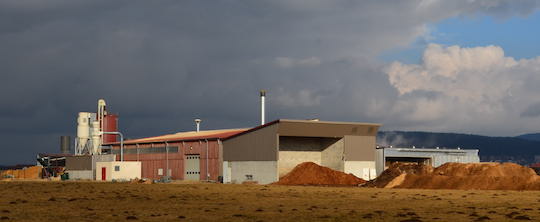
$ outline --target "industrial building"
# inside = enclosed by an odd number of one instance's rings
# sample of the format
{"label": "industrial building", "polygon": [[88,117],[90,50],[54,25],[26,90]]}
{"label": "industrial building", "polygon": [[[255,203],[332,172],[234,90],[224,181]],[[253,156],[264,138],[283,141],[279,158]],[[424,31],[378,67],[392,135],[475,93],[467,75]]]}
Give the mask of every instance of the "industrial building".
{"label": "industrial building", "polygon": [[336,122],[301,120],[290,120],[280,119],[248,130],[225,139],[223,143],[223,165],[224,182],[240,183],[247,181],[256,181],[263,184],[275,182],[282,176],[289,172],[297,165],[303,162],[313,162],[326,167],[352,174],[365,179],[371,179],[375,177],[375,143],[379,124],[348,122]]}
{"label": "industrial building", "polygon": [[384,147],[377,146],[376,152],[377,156],[377,176],[381,173],[394,162],[415,163],[429,165],[436,167],[448,162],[471,163],[476,163],[480,162],[478,153],[479,149],[464,149],[456,148],[458,149],[438,148],[418,148],[414,147],[410,148]]}
{"label": "industrial building", "polygon": [[[265,91],[261,91],[261,125],[251,128],[211,130],[200,131],[201,119],[195,119],[196,131],[182,132],[146,138],[124,140],[122,134],[118,130],[118,116],[107,113],[105,100],[98,100],[98,113],[80,112],[78,118],[77,137],[75,141],[75,156],[65,156],[65,168],[71,179],[124,180],[138,178],[176,180],[200,180],[230,183],[256,182],[262,184],[276,182],[300,163],[311,162],[336,170],[352,174],[366,180],[372,180],[392,162],[412,162],[429,164],[436,166],[446,162],[478,162],[478,150],[394,148],[376,149],[376,137],[380,124],[352,122],[336,122],[313,120],[297,120],[281,119],[266,123],[264,112]],[[62,137],[62,151],[66,152],[69,140]]]}
{"label": "industrial building", "polygon": [[124,181],[129,180],[135,178],[141,178],[141,162],[131,161],[121,161],[123,162],[115,161],[110,161],[106,162],[96,162],[96,170],[97,168],[96,175],[97,180],[106,181]]}
{"label": "industrial building", "polygon": [[72,156],[65,156],[65,170],[69,175],[70,179],[77,180],[94,180],[100,178],[95,176],[100,169],[97,168],[97,163],[102,162],[110,162],[115,160],[115,155],[76,155]]}
{"label": "industrial building", "polygon": [[[99,99],[96,113],[88,112],[79,112],[77,120],[77,136],[75,140],[75,147],[74,156],[65,156],[65,170],[68,175],[72,179],[103,180],[111,180],[116,179],[127,180],[137,178],[141,178],[140,167],[140,163],[130,163],[124,164],[118,163],[111,165],[116,160],[116,156],[102,151],[103,144],[116,142],[118,135],[123,142],[123,135],[118,130],[118,115],[108,113],[105,100]],[[64,153],[69,150],[69,141],[68,137],[61,137],[61,151]],[[110,167],[114,167],[116,172],[111,172]],[[106,176],[106,171],[111,173]],[[115,178],[114,175],[121,175]]]}
{"label": "industrial building", "polygon": [[173,134],[124,141],[122,151],[120,142],[109,143],[103,144],[103,152],[117,155],[115,160],[133,161],[137,161],[141,162],[143,178],[158,179],[165,177],[175,180],[211,180],[216,181],[220,180],[222,170],[221,167],[223,149],[222,142],[225,138],[247,130],[248,129],[226,129],[224,130],[215,130],[182,132]]}
{"label": "industrial building", "polygon": [[[238,183],[249,181],[256,181],[264,184],[274,182],[300,163],[310,161],[333,169],[351,173],[369,180],[375,176],[375,138],[379,124],[316,121],[306,120],[289,120],[281,119],[250,129],[234,129],[185,132],[155,137],[124,141],[123,161],[140,161],[142,165],[142,178],[158,179],[167,176],[171,179],[188,180],[208,180]],[[104,144],[102,150],[116,155],[118,161],[122,152],[120,144],[116,143]]]}

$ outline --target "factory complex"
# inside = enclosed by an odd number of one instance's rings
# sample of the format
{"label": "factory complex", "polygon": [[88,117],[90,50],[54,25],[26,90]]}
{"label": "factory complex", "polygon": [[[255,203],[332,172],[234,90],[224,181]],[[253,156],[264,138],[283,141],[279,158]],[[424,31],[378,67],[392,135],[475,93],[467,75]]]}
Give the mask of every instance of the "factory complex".
{"label": "factory complex", "polygon": [[379,124],[316,121],[310,120],[292,120],[280,119],[249,129],[239,129],[217,130],[187,132],[148,138],[124,141],[122,154],[120,143],[103,144],[103,149],[106,153],[115,154],[119,161],[123,154],[123,161],[137,161],[142,163],[142,178],[158,179],[165,176],[175,180],[210,180],[214,181],[238,183],[249,181],[256,181],[260,183],[270,183],[278,181],[279,177],[285,175],[297,165],[304,162],[313,162],[332,169],[354,174],[360,177],[364,176],[368,179],[375,177],[375,139]]}
{"label": "factory complex", "polygon": [[108,113],[106,102],[102,99],[98,100],[97,113],[81,112],[78,117],[77,136],[74,140],[74,152],[71,151],[71,140],[68,136],[61,137],[61,154],[38,154],[38,165],[43,166],[43,177],[52,177],[64,174],[64,179],[81,180],[119,181],[144,178],[156,181],[185,180],[198,181],[211,181],[225,183],[252,183],[267,184],[276,182],[301,163],[310,162],[338,171],[353,175],[366,181],[374,179],[393,162],[421,163],[436,167],[447,162],[455,162],[470,163],[479,162],[478,150],[457,149],[385,148],[377,146],[376,139],[380,124],[372,123],[321,121],[317,119],[303,120],[280,119],[265,123],[264,104],[265,92],[261,90],[261,124],[250,128],[207,130],[200,130],[201,119],[195,119],[197,130],[144,138],[124,140],[124,136],[118,129],[118,115]]}

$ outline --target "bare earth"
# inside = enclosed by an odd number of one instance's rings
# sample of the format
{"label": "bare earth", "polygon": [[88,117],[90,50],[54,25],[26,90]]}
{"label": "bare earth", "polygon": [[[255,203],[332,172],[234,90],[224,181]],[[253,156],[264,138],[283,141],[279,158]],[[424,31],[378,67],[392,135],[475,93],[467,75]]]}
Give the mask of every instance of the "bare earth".
{"label": "bare earth", "polygon": [[348,187],[323,187],[259,185],[187,184],[144,184],[81,182],[0,182],[0,221],[123,221],[127,220],[142,221],[479,221],[540,220],[540,191],[500,191],[391,189]]}

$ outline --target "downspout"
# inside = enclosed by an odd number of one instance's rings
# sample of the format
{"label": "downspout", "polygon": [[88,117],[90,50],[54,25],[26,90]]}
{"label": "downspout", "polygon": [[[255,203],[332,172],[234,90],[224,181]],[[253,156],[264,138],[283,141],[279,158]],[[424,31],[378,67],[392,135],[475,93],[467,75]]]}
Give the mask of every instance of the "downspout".
{"label": "downspout", "polygon": [[124,142],[123,135],[120,133],[119,132],[121,139],[121,149],[120,147],[121,151],[120,149],[121,153],[121,162],[123,162],[124,158],[124,147],[123,140]]}
{"label": "downspout", "polygon": [[207,179],[205,180],[209,181],[210,176],[209,169],[209,143],[207,139],[205,139],[206,145],[206,167]]}
{"label": "downspout", "polygon": [[140,149],[138,142],[136,145],[137,159],[138,162],[139,160],[139,147]]}
{"label": "downspout", "polygon": [[169,173],[169,166],[168,151],[168,144],[169,143],[165,142],[166,148],[165,146],[166,150],[166,171],[167,169],[166,173],[167,178],[168,177],[170,176]]}

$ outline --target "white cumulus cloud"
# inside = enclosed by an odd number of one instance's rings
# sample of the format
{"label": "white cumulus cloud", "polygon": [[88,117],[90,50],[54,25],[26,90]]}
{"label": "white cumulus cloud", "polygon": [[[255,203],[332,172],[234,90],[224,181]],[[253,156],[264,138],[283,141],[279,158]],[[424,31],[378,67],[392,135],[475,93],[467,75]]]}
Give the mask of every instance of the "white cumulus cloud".
{"label": "white cumulus cloud", "polygon": [[540,85],[540,57],[535,58],[518,60],[504,55],[504,51],[501,47],[495,46],[464,48],[457,46],[444,46],[436,44],[430,44],[424,52],[421,64],[404,64],[396,61],[387,67],[387,72],[390,84],[398,91],[399,99],[392,112],[401,114],[404,120],[429,122],[431,129],[435,128],[473,131],[492,126],[491,131],[496,133],[498,129],[524,131],[537,129],[538,120],[533,117],[540,116],[540,106],[537,105],[540,100],[535,97],[540,91],[531,85]]}

